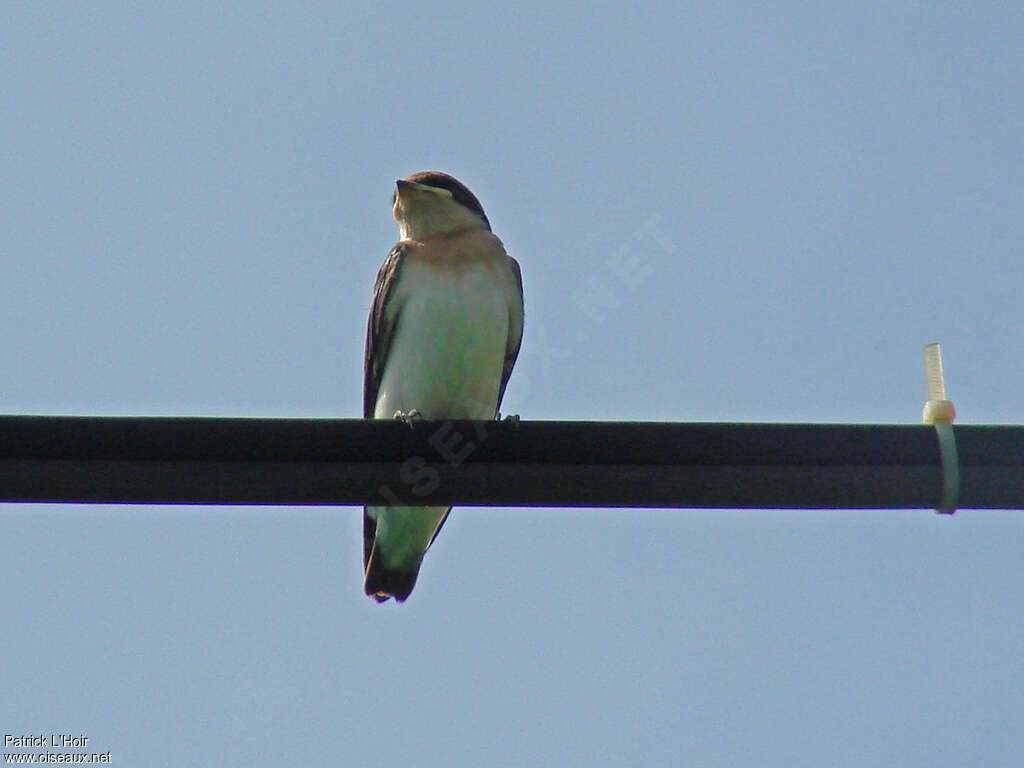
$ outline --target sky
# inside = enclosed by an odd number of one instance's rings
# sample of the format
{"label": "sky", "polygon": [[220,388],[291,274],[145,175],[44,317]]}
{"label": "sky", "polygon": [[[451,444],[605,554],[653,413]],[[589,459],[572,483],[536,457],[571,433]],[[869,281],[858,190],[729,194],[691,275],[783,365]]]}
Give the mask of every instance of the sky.
{"label": "sky", "polygon": [[[947,385],[961,424],[1019,424],[1024,407],[1021,331],[1024,320],[1024,7],[1013,2],[713,3],[381,3],[32,3],[12,1],[0,8],[0,413],[21,414],[359,417],[365,325],[375,273],[397,236],[389,205],[394,179],[425,168],[452,172],[478,195],[495,231],[522,266],[527,317],[523,348],[502,408],[525,419],[918,423],[926,395],[922,345],[942,342]],[[204,765],[1012,766],[1024,749],[1023,517],[1016,511],[785,511],[457,508],[430,553],[408,603],[377,605],[361,593],[361,511],[354,507],[209,507],[0,504],[3,618],[0,633],[0,728],[4,735],[75,734],[116,765]]]}

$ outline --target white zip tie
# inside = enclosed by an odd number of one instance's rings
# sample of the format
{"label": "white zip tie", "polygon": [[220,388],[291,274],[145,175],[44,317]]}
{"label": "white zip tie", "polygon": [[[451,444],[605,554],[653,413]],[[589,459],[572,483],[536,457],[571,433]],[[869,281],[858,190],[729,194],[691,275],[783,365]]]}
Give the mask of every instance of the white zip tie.
{"label": "white zip tie", "polygon": [[955,406],[946,396],[940,346],[937,342],[924,346],[924,354],[929,398],[923,409],[922,416],[923,423],[935,426],[939,445],[943,479],[940,504],[936,511],[943,514],[953,514],[958,506],[960,487],[960,478],[958,454],[952,423],[955,418]]}

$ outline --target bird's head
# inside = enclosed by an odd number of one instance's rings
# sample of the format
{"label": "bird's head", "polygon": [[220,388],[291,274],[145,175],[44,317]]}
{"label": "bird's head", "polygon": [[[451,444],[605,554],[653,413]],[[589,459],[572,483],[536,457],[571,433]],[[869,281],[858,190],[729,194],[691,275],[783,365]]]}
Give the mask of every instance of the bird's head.
{"label": "bird's head", "polygon": [[393,214],[403,239],[420,239],[451,234],[460,230],[479,229],[490,231],[489,222],[477,198],[467,187],[450,175],[436,171],[424,171],[397,180],[393,201]]}

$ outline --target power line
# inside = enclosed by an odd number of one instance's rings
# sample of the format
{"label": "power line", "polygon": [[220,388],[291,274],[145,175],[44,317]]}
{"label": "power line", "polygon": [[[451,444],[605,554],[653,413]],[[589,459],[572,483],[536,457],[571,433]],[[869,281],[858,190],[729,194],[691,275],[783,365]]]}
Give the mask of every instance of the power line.
{"label": "power line", "polygon": [[[413,429],[403,423],[384,420],[0,416],[0,502],[271,504],[453,503],[462,505],[756,508],[935,508],[943,496],[943,474],[935,427],[917,425],[524,421],[520,422],[415,422]],[[965,426],[952,427],[959,449],[960,508],[1024,508],[1024,426]]]}

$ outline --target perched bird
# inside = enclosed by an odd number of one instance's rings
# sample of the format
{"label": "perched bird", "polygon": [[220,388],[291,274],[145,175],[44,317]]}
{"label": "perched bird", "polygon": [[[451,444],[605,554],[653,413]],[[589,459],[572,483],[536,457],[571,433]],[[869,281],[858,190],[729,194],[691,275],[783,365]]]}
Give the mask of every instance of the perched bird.
{"label": "perched bird", "polygon": [[[489,221],[475,195],[459,181],[445,173],[428,170],[397,180],[392,211],[401,235],[377,275],[365,349],[364,417],[380,419],[400,418],[414,425],[412,418],[494,420],[521,344],[524,320],[522,280],[518,263],[506,253],[501,240],[491,232]],[[364,589],[380,603],[392,596],[401,603],[411,594],[424,555],[447,518],[451,507],[367,506],[364,511]]]}

